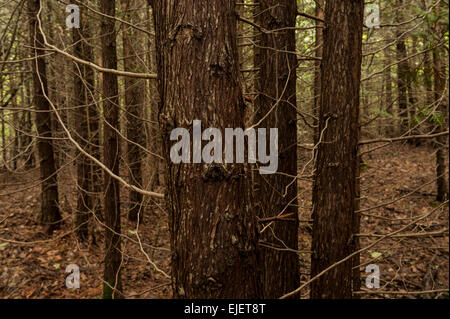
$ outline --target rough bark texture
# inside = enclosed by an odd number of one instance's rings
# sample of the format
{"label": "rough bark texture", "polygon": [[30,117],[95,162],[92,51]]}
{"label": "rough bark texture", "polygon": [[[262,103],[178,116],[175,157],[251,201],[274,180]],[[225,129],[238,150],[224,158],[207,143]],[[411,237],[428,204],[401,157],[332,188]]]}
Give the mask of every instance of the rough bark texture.
{"label": "rough bark texture", "polygon": [[[269,128],[278,128],[279,140],[279,161],[277,173],[270,175],[262,175],[256,173],[257,184],[255,197],[258,201],[258,217],[264,218],[290,214],[285,220],[273,222],[262,234],[262,239],[268,245],[279,249],[261,247],[261,272],[265,298],[277,298],[295,289],[299,286],[300,273],[298,255],[283,248],[298,250],[298,220],[297,181],[295,177],[297,173],[297,148],[296,75],[297,59],[296,55],[288,52],[295,52],[295,29],[286,29],[295,27],[297,7],[295,0],[260,0],[256,23],[267,30],[285,29],[272,33],[261,33],[259,43],[260,47],[256,60],[256,67],[260,69],[256,85],[256,89],[259,94],[255,100],[256,112],[255,123],[263,119],[259,127]],[[270,111],[276,103],[276,108]]]}
{"label": "rough bark texture", "polygon": [[[358,167],[357,158],[359,123],[359,97],[362,55],[361,50],[362,45],[363,1],[345,0],[341,1],[327,1],[325,11],[326,28],[324,32],[324,48],[321,73],[323,91],[321,97],[321,105],[319,117],[319,131],[324,133],[320,142],[315,169],[313,224],[312,263],[311,277],[313,277],[329,266],[349,255],[354,249],[356,245],[353,239],[356,198],[356,179]],[[348,260],[324,274],[311,284],[311,298],[352,298],[352,272],[353,260]]]}
{"label": "rough bark texture", "polygon": [[[105,230],[105,257],[103,298],[107,299],[121,297],[120,291],[122,290],[120,269],[121,261],[121,242],[120,238],[121,228],[120,218],[119,185],[118,181],[112,178],[109,174],[105,173],[104,184],[104,214],[106,227]],[[110,73],[103,73],[103,109],[105,122],[104,127],[104,138],[103,142],[104,150],[104,163],[114,174],[118,175],[119,171],[119,162],[120,150],[119,137],[115,127],[118,131],[119,121],[118,88],[117,76]],[[101,29],[102,57],[103,67],[117,70],[116,36],[115,25],[115,20],[106,17],[102,17]],[[101,12],[110,16],[115,16],[115,0],[100,0],[100,4]]]}
{"label": "rough bark texture", "polygon": [[[125,83],[126,132],[128,141],[127,146],[127,165],[130,184],[134,185],[138,187],[142,187],[142,160],[141,147],[145,144],[144,123],[142,118],[143,112],[146,84],[145,80],[128,77],[124,79]],[[144,42],[139,39],[138,31],[132,28],[127,28],[123,35],[124,70],[132,72],[139,72],[139,62],[142,62],[144,58],[142,49]],[[128,218],[132,221],[137,221],[139,216],[139,221],[142,222],[142,201],[143,197],[141,193],[131,190],[129,191],[129,205]],[[136,24],[140,20],[139,15],[139,11],[131,6],[129,0],[122,0],[122,9],[125,15],[126,20]]]}
{"label": "rough bark texture", "polygon": [[[37,147],[39,156],[40,164],[41,194],[41,223],[45,225],[46,232],[51,233],[54,229],[58,227],[61,221],[61,215],[59,210],[57,176],[55,165],[54,152],[52,140],[50,104],[45,96],[48,90],[47,86],[46,63],[44,57],[38,57],[32,62],[34,93],[34,104],[37,111],[35,115],[35,120],[37,133],[40,137],[37,141]],[[43,37],[38,27],[37,15],[40,7],[40,0],[28,0],[28,7],[30,22],[30,34],[32,50],[32,56],[42,56],[45,52],[43,49]]]}
{"label": "rough bark texture", "polygon": [[243,128],[244,106],[239,77],[236,30],[236,19],[234,1],[228,0],[154,0],[153,4],[156,33],[160,99],[159,118],[163,144],[163,150],[167,165],[166,179],[168,190],[167,200],[172,253],[172,276],[174,296],[178,298],[254,298],[261,297],[257,273],[257,232],[255,216],[248,208],[244,164],[175,164],[171,162],[169,154],[171,145],[169,137],[172,128],[183,127],[192,132],[192,122],[197,119],[202,121],[202,128],[211,127],[220,129],[223,135],[225,128]]}

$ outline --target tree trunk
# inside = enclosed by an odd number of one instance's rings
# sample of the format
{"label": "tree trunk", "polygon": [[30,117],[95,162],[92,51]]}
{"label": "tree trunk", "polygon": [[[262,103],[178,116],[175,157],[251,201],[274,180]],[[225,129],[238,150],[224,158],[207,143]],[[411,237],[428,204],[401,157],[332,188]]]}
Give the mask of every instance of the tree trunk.
{"label": "tree trunk", "polygon": [[223,136],[226,128],[244,128],[244,103],[240,85],[234,1],[222,0],[212,0],[205,2],[194,0],[154,0],[153,5],[156,30],[157,58],[160,98],[159,119],[163,143],[163,150],[167,165],[166,179],[168,190],[168,206],[172,256],[172,281],[174,296],[178,298],[261,298],[257,272],[257,231],[255,215],[249,208],[244,164],[173,164],[170,158],[170,132],[177,127],[192,129],[193,120],[200,120],[203,127],[219,128]]}
{"label": "tree trunk", "polygon": [[[0,117],[1,131],[0,129],[1,137],[1,152],[2,154],[1,165],[4,166],[5,171],[8,170],[8,163],[7,154],[6,149],[7,151],[6,144],[6,135],[5,124],[6,126],[5,119],[5,114],[6,114],[3,108],[2,103],[0,103]],[[3,102],[3,94],[4,90],[3,83],[2,81],[0,84],[0,102]]]}
{"label": "tree trunk", "polygon": [[[100,140],[101,136],[100,117],[100,107],[98,102],[99,98],[98,94],[99,90],[96,86],[95,80],[96,74],[93,69],[87,66],[84,66],[84,82],[86,93],[86,102],[88,111],[87,116],[89,142],[88,149],[91,155],[101,161]],[[103,184],[102,169],[93,161],[89,159],[89,181],[93,211],[97,218],[101,221],[103,220],[102,211],[101,195]],[[93,35],[94,24],[88,18],[88,10],[82,10],[81,11],[83,22],[83,55],[86,61],[95,61],[93,46],[89,41]]]}
{"label": "tree trunk", "polygon": [[[407,60],[403,60],[406,58],[406,46],[404,36],[402,36],[403,31],[396,31],[396,36],[398,40],[396,46],[396,55],[397,61],[402,61],[397,63],[397,77],[398,99],[398,114],[400,122],[400,134],[403,134],[407,132],[409,128],[408,111],[407,90],[408,76],[408,72],[409,68]],[[402,21],[401,9],[397,8],[397,23]],[[403,3],[403,0],[398,0],[399,7],[401,7]]]}
{"label": "tree trunk", "polygon": [[[17,159],[19,152],[19,147],[20,131],[21,130],[15,129],[19,127],[19,122],[18,113],[17,111],[13,111],[12,118],[13,125],[11,129],[13,132],[14,130],[14,136],[13,145],[11,153],[12,163],[12,169],[15,170],[17,169]],[[14,108],[17,106],[17,90],[15,94],[15,95],[11,101],[11,107]],[[16,89],[16,85],[22,85],[23,82],[20,82],[20,84],[16,84],[15,82],[15,78],[13,77],[12,76],[10,82],[11,88]]]}
{"label": "tree trunk", "polygon": [[[318,141],[319,137],[318,122],[318,116],[320,107],[321,85],[321,60],[315,60],[314,63],[314,107],[313,111],[314,119],[313,123],[314,125],[314,145],[316,145]],[[323,22],[319,21],[316,21],[315,37],[315,47],[316,45],[315,56],[318,58],[322,58],[323,52]],[[317,18],[324,19],[324,0],[317,0],[315,3],[315,13]],[[315,154],[317,149],[314,149]]]}
{"label": "tree trunk", "polygon": [[[122,296],[121,271],[122,256],[120,235],[121,231],[120,212],[119,182],[106,173],[104,175],[104,200],[105,234],[105,256],[103,296],[104,299],[118,298]],[[104,158],[104,163],[114,174],[119,175],[119,170],[120,147],[118,134],[119,126],[119,113],[118,84],[117,75],[109,73],[103,73],[103,110],[105,123],[103,136]],[[115,24],[115,20],[107,17],[103,15],[101,23],[101,31],[102,57],[103,67],[111,69],[117,69],[116,37]],[[115,0],[100,0],[100,9],[103,14],[111,16],[115,16]]]}
{"label": "tree trunk", "polygon": [[[325,269],[352,253],[357,245],[354,239],[356,194],[356,179],[358,168],[359,104],[362,52],[362,33],[364,1],[344,0],[342,1],[327,1],[325,11],[324,47],[321,72],[322,87],[326,87],[321,96],[321,105],[319,117],[319,131],[323,135],[319,145],[315,170],[313,222],[312,263],[311,276],[313,277]],[[311,284],[311,298],[352,298],[352,269],[355,259],[350,259],[327,272]]]}
{"label": "tree trunk", "polygon": [[[159,98],[158,94],[157,81],[148,81],[148,105],[145,109],[146,111],[145,118],[149,118],[150,120],[146,126],[146,136],[150,138],[147,142],[147,146],[150,152],[154,154],[161,154],[161,138],[158,125],[158,102]],[[163,161],[158,157],[154,155],[150,155],[149,165],[150,169],[150,176],[148,186],[151,189],[155,189],[157,186],[164,185],[163,179],[164,165]],[[148,53],[147,54],[147,63],[150,67],[150,73],[156,73],[156,56],[155,41],[154,37],[148,37],[147,46]],[[154,30],[154,24],[151,6],[148,6],[146,18],[148,21],[147,25],[149,30]]]}
{"label": "tree trunk", "polygon": [[[385,109],[388,114],[394,115],[393,99],[392,90],[392,82],[391,67],[388,66],[391,64],[391,58],[390,54],[389,49],[384,49],[385,60],[386,58],[385,64],[386,68],[384,81],[385,85]],[[394,126],[393,128],[394,123],[390,119],[386,119],[385,123],[386,127],[384,129],[384,133],[389,137],[394,137]]]}
{"label": "tree trunk", "polygon": [[[297,288],[299,284],[300,277],[298,255],[292,251],[282,250],[286,248],[297,250],[298,246],[297,158],[296,70],[297,64],[297,58],[295,54],[285,52],[296,52],[295,29],[286,29],[295,27],[297,7],[295,0],[259,0],[260,11],[257,15],[256,23],[267,30],[276,29],[285,29],[274,33],[267,34],[263,32],[258,43],[262,47],[259,53],[256,67],[260,69],[255,86],[260,95],[255,99],[256,113],[255,123],[263,119],[259,127],[268,128],[278,128],[279,140],[279,157],[278,172],[270,175],[261,175],[255,172],[257,183],[255,198],[258,202],[258,218],[274,217],[278,215],[291,215],[285,220],[273,222],[262,234],[261,240],[273,248],[261,247],[261,281],[264,286],[264,298],[277,298]],[[277,102],[276,109],[270,111]]]}
{"label": "tree trunk", "polygon": [[[433,52],[434,87],[435,99],[439,103],[438,110],[441,115],[441,122],[438,126],[436,133],[444,131],[447,123],[446,118],[448,114],[447,101],[444,95],[445,93],[446,83],[445,68],[441,56],[440,48],[436,48]],[[437,201],[443,202],[448,198],[449,192],[446,179],[446,175],[445,150],[445,145],[448,141],[448,136],[441,136],[436,139],[435,147],[437,148],[436,155],[437,192]]]}
{"label": "tree trunk", "polygon": [[52,140],[50,104],[45,96],[48,92],[46,70],[46,63],[44,57],[38,57],[45,54],[43,47],[43,36],[39,29],[37,18],[40,6],[40,0],[28,0],[28,6],[30,21],[30,31],[31,45],[33,49],[32,54],[36,58],[32,62],[34,93],[34,103],[37,111],[35,115],[37,133],[39,137],[37,143],[40,165],[41,193],[41,215],[40,220],[45,226],[46,233],[51,234],[60,224],[62,219],[59,209],[58,195],[57,172],[55,168],[54,152]]}
{"label": "tree trunk", "polygon": [[[90,178],[90,160],[77,150],[76,155],[77,159],[76,163],[77,167],[77,189],[78,187],[77,209],[75,217],[75,223],[77,235],[80,240],[84,241],[88,239],[88,228],[89,216],[93,208],[93,204],[91,195]],[[78,143],[89,153],[89,133],[88,116],[87,93],[84,81],[85,76],[84,71],[86,69],[84,65],[74,64],[74,77],[73,104],[75,108],[73,116]],[[83,42],[86,37],[84,33],[85,18],[84,14],[85,8],[81,6],[80,23],[80,28],[73,28],[74,56],[85,59],[83,47]]]}
{"label": "tree trunk", "polygon": [[[127,149],[127,162],[130,184],[134,185],[138,187],[142,187],[142,156],[141,147],[145,145],[143,114],[146,80],[127,77],[125,80],[125,103],[126,115]],[[129,27],[123,33],[123,43],[124,65],[125,71],[135,72],[139,72],[139,62],[144,60],[142,44],[145,42],[139,40],[139,35],[135,29]],[[143,215],[142,208],[142,194],[130,189],[129,196],[130,207],[128,213],[129,220],[133,221],[137,221],[139,215],[139,221],[142,222]],[[126,20],[135,24],[140,21],[139,12],[136,8],[129,7],[130,0],[122,0],[122,7]]]}
{"label": "tree trunk", "polygon": [[[23,155],[25,164],[24,165],[25,169],[32,169],[35,165],[35,159],[34,144],[32,134],[33,134],[32,129],[32,112],[28,111],[24,111],[23,117],[24,125],[24,139],[23,144],[25,149]],[[29,81],[25,81],[24,95],[27,107],[31,107],[32,103],[31,96],[31,86]],[[31,62],[31,68],[33,63]]]}
{"label": "tree trunk", "polygon": [[[414,91],[415,87],[414,82],[414,75],[416,71],[416,67],[415,58],[413,58],[407,61],[408,69],[407,84],[408,98],[409,108],[408,106],[409,120],[409,127],[408,127],[411,131],[410,135],[420,135],[418,128],[412,129],[417,124],[415,120],[417,111],[416,112],[417,103],[417,99]],[[412,41],[413,42],[411,51],[411,55],[415,55],[417,53],[417,49],[416,45],[418,41],[416,35],[411,35]],[[420,146],[422,141],[419,139],[411,139],[406,141],[413,146]]]}

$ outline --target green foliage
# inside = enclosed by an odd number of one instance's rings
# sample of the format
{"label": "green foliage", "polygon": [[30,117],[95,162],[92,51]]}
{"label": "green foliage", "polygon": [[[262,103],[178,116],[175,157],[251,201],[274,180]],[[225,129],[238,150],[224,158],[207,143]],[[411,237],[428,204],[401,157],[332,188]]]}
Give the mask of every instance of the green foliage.
{"label": "green foliage", "polygon": [[360,170],[361,172],[365,172],[371,168],[372,167],[368,164],[369,162],[363,159],[360,163]]}
{"label": "green foliage", "polygon": [[429,118],[429,122],[438,125],[442,128],[444,124],[444,120],[443,113],[439,111],[434,111],[434,113],[432,109],[427,109],[417,112],[414,116],[412,125],[416,125],[421,122],[426,118]]}
{"label": "green foliage", "polygon": [[381,116],[383,118],[388,118],[392,119],[393,117],[393,115],[385,110],[384,109],[376,108],[372,111],[375,113],[375,114]]}
{"label": "green foliage", "polygon": [[382,253],[380,252],[375,251],[371,252],[373,251],[369,251],[370,254],[373,259],[376,259],[382,256]]}

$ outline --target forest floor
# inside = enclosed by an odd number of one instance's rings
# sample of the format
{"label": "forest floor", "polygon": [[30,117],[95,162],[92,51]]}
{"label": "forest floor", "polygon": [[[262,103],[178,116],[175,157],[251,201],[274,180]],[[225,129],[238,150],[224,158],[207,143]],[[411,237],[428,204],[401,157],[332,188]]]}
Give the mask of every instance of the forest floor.
{"label": "forest floor", "polygon": [[[386,206],[364,212],[361,224],[361,248],[378,239],[380,235],[389,233],[409,224],[421,215],[436,210],[430,216],[413,224],[396,236],[385,240],[361,254],[362,298],[448,298],[448,292],[439,292],[449,287],[449,268],[448,205],[439,208],[435,198],[435,158],[433,149],[427,146],[414,147],[407,144],[395,144],[365,155],[361,179],[361,210],[397,199],[420,187],[416,193]],[[61,207],[65,221],[64,225],[49,238],[44,235],[38,221],[40,201],[39,173],[37,169],[20,173],[0,173],[0,298],[102,298],[103,249],[101,227],[97,226],[94,232],[97,243],[81,244],[76,241],[71,220],[76,202],[73,166],[62,168],[59,178]],[[150,203],[146,204],[144,221],[138,228],[127,220],[125,211],[122,219],[123,245],[124,253],[122,273],[125,294],[126,298],[171,298],[170,282],[166,276],[170,269],[169,237],[166,212],[158,208],[159,203]],[[302,223],[300,228],[299,245],[299,255],[301,263],[301,282],[309,280],[311,236],[310,225]],[[302,220],[311,219],[311,182],[301,181],[299,185],[299,215]],[[380,289],[365,289],[366,274],[364,270],[366,264],[377,264],[380,268]],[[65,283],[67,275],[65,269],[68,264],[78,264],[81,275],[81,289],[67,289]],[[304,165],[309,159],[310,154],[303,150],[299,165]],[[439,290],[428,294],[416,293],[424,290]],[[302,298],[308,298],[308,289],[302,292]],[[126,190],[122,198],[126,207]],[[160,271],[155,269],[151,262],[155,263]]]}

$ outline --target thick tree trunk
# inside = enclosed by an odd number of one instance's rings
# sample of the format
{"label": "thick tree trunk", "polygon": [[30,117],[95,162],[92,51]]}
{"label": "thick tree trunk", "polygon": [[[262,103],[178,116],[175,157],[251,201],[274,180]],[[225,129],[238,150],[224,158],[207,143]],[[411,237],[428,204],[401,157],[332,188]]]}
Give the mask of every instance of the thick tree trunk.
{"label": "thick tree trunk", "polygon": [[[315,168],[313,223],[312,265],[311,276],[313,277],[328,267],[349,255],[357,245],[354,240],[355,209],[357,192],[356,178],[358,169],[357,157],[359,128],[359,99],[362,52],[362,30],[364,1],[344,0],[342,1],[326,1],[325,19],[327,27],[324,31],[324,47],[321,72],[322,86],[328,88],[322,92],[319,119],[319,131],[323,134],[319,146]],[[354,260],[350,259],[327,272],[311,284],[311,298],[352,298],[352,268]]]}
{"label": "thick tree trunk", "polygon": [[30,29],[31,45],[33,49],[32,56],[37,56],[32,62],[34,93],[34,103],[37,111],[35,115],[36,123],[36,129],[39,136],[37,143],[40,165],[41,193],[41,221],[45,226],[47,233],[51,233],[61,224],[61,215],[59,209],[58,195],[57,174],[55,167],[54,152],[52,140],[50,104],[46,97],[48,89],[47,88],[46,63],[44,57],[37,57],[44,55],[43,44],[43,36],[39,29],[37,18],[40,6],[40,0],[28,0],[28,8],[30,20]]}
{"label": "thick tree trunk", "polygon": [[[104,184],[104,214],[106,227],[105,230],[105,255],[103,299],[117,298],[121,297],[122,284],[121,283],[121,259],[122,255],[120,234],[121,232],[120,211],[119,182],[111,177],[109,174],[105,173]],[[103,110],[105,123],[103,136],[104,158],[104,163],[114,174],[119,175],[119,170],[120,147],[118,134],[119,124],[119,115],[118,82],[116,74],[103,73]],[[117,69],[116,37],[115,20],[104,16],[101,23],[101,31],[102,57],[103,67],[111,69]],[[103,14],[111,16],[115,16],[115,0],[100,0],[100,7]]]}
{"label": "thick tree trunk", "polygon": [[[255,105],[257,110],[255,122],[262,121],[259,127],[268,128],[278,128],[279,140],[279,157],[278,172],[271,175],[262,175],[256,173],[257,184],[255,197],[258,202],[258,214],[260,218],[274,217],[278,215],[290,215],[286,220],[272,222],[270,226],[263,231],[261,240],[273,248],[261,247],[261,280],[264,286],[264,298],[277,298],[297,288],[299,284],[300,277],[298,255],[283,248],[298,250],[298,242],[297,161],[297,124],[296,101],[296,76],[297,58],[295,54],[287,52],[296,52],[295,37],[295,29],[289,29],[295,27],[297,7],[295,0],[259,0],[260,13],[258,13],[256,23],[267,30],[285,29],[274,33],[261,33],[259,44],[262,48],[259,53],[256,67],[260,69],[255,86],[259,94],[255,101]],[[275,104],[278,104],[275,109],[271,110]]]}
{"label": "thick tree trunk", "polygon": [[160,126],[163,139],[163,150],[167,165],[168,207],[172,254],[172,277],[174,296],[180,298],[261,298],[257,270],[257,231],[255,214],[248,208],[245,164],[173,164],[169,155],[171,144],[169,138],[172,129],[180,126],[192,131],[193,120],[200,120],[203,128],[218,128],[224,136],[225,128],[244,128],[244,103],[240,85],[234,1],[222,0],[199,1],[195,0],[153,0],[156,35],[160,101]]}
{"label": "thick tree trunk", "polygon": [[[138,79],[127,77],[125,80],[125,91],[126,125],[127,139],[129,140],[127,144],[127,162],[130,184],[138,187],[142,187],[142,154],[140,146],[144,146],[145,142],[143,115],[146,82],[142,79]],[[132,72],[139,72],[139,62],[144,60],[142,45],[144,42],[139,40],[139,35],[135,29],[129,28],[123,34],[124,70]],[[129,195],[130,207],[128,213],[129,220],[133,221],[137,221],[139,215],[139,221],[142,222],[143,215],[142,208],[142,194],[130,189]],[[127,21],[136,24],[140,19],[137,9],[129,6],[130,0],[122,0],[122,9]],[[133,10],[132,12],[127,10]]]}

